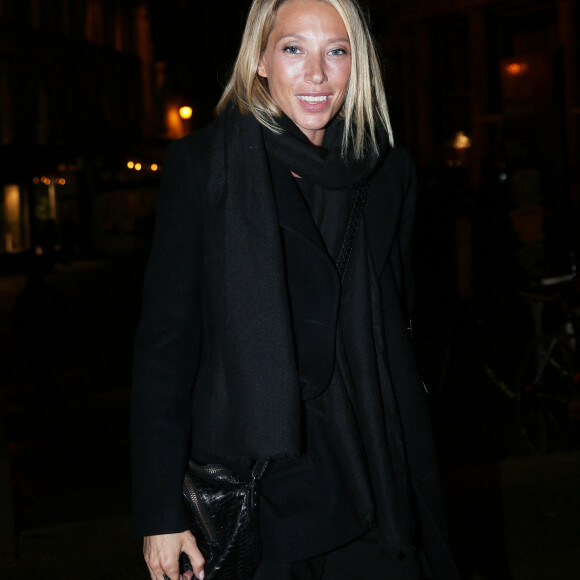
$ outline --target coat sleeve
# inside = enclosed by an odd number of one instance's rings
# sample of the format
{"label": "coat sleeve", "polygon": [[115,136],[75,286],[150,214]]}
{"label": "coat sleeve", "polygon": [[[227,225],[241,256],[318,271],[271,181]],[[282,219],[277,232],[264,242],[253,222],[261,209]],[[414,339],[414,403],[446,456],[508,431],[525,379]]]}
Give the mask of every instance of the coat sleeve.
{"label": "coat sleeve", "polygon": [[145,277],[141,318],[135,339],[134,354],[131,431],[133,498],[133,534],[139,536],[181,532],[191,526],[181,494],[184,474],[189,454],[191,434],[191,392],[200,359],[201,343],[201,311],[200,288],[201,253],[201,218],[200,185],[190,141],[186,139],[173,143],[165,159],[157,208],[156,229]]}

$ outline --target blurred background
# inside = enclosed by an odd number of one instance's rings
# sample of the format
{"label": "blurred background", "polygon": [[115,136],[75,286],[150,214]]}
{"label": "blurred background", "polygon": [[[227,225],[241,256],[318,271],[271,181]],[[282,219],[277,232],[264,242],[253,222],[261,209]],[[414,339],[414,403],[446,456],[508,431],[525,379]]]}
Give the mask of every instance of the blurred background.
{"label": "blurred background", "polygon": [[[576,271],[579,238],[580,42],[580,3],[574,0],[369,0],[363,3],[380,47],[396,140],[410,150],[417,166],[419,190],[416,235],[417,304],[414,325],[418,357],[429,393],[454,546],[464,579],[578,579],[580,572],[580,355],[576,349],[579,307]],[[130,539],[129,409],[132,340],[139,316],[141,284],[154,225],[156,197],[167,144],[209,123],[237,50],[249,1],[141,0],[0,0],[0,577],[14,580],[41,573],[44,578],[147,578],[138,540]]]}

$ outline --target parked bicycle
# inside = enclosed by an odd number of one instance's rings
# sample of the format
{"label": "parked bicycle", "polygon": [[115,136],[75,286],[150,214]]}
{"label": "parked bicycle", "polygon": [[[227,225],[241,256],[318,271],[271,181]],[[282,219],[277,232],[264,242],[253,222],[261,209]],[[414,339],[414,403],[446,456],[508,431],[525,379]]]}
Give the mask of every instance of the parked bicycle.
{"label": "parked bicycle", "polygon": [[564,449],[576,443],[580,428],[580,349],[578,332],[580,328],[580,303],[576,285],[576,273],[574,269],[570,274],[544,279],[531,291],[523,291],[519,294],[527,303],[531,311],[534,325],[534,336],[525,350],[519,368],[516,389],[516,401],[517,417],[523,434],[529,446],[536,451],[550,451]]}

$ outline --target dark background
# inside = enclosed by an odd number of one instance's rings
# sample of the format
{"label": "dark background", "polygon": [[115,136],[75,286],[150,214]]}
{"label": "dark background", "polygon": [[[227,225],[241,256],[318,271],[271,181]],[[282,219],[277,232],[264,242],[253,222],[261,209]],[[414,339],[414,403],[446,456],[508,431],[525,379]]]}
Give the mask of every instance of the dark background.
{"label": "dark background", "polygon": [[[47,577],[146,578],[138,540],[130,539],[129,410],[132,341],[139,316],[141,284],[155,217],[155,200],[167,144],[208,123],[239,46],[248,2],[202,2],[183,0],[0,0],[0,569],[2,578]],[[416,239],[417,305],[415,319],[415,344],[430,398],[454,546],[465,579],[576,579],[580,538],[578,418],[566,422],[573,435],[565,441],[542,446],[525,434],[517,417],[518,373],[533,333],[532,315],[521,291],[535,291],[539,278],[572,271],[578,251],[578,139],[580,103],[578,72],[580,8],[573,0],[374,0],[365,3],[381,53],[396,140],[407,147],[416,161],[419,187]],[[558,298],[545,310],[553,328],[559,328],[562,301]],[[179,118],[178,109],[186,104],[194,109],[191,120]],[[575,304],[575,284],[567,286],[566,297]],[[469,139],[469,147],[461,149],[460,133]]]}

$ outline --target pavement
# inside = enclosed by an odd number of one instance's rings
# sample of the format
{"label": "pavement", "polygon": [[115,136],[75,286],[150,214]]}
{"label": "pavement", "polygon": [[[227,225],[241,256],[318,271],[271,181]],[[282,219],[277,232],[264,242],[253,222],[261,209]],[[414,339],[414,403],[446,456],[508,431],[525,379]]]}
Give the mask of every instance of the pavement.
{"label": "pavement", "polygon": [[[47,276],[47,282],[61,294],[67,307],[63,319],[67,337],[53,352],[52,381],[33,371],[34,363],[15,347],[12,321],[17,296],[27,284],[25,275],[0,276],[0,423],[6,439],[0,447],[0,579],[17,580],[39,575],[45,579],[148,579],[142,559],[140,541],[130,538],[129,414],[131,341],[138,317],[142,261],[131,259],[79,261],[56,269]],[[580,448],[555,453],[537,455],[526,446],[515,424],[513,401],[498,394],[479,377],[462,374],[453,387],[436,394],[433,412],[453,544],[465,580],[577,580],[580,576]],[[47,383],[51,390],[49,395],[42,390]]]}
{"label": "pavement", "polygon": [[566,453],[510,458],[494,464],[483,465],[444,473],[444,483],[448,498],[448,511],[458,559],[466,579],[481,580],[571,580],[579,578],[580,552],[580,495],[577,488],[580,477],[580,451]]}
{"label": "pavement", "polygon": [[76,578],[91,580],[107,579],[111,580],[144,579],[148,578],[141,554],[141,542],[130,538],[130,516],[123,515],[83,521],[22,531],[18,534],[14,558],[0,566],[0,575],[3,580],[17,580],[38,577],[48,580],[60,580]]}
{"label": "pavement", "polygon": [[[580,477],[580,452],[533,458],[518,458],[503,461],[496,465],[474,467],[445,473],[446,492],[453,497],[450,511],[457,551],[465,579],[478,580],[577,580],[580,550],[580,500],[578,492]],[[0,565],[0,576],[4,580],[24,580],[38,575],[47,580],[66,580],[75,578],[120,580],[149,578],[141,558],[141,542],[130,538],[130,515],[124,514],[20,531],[17,536],[14,557]]]}

